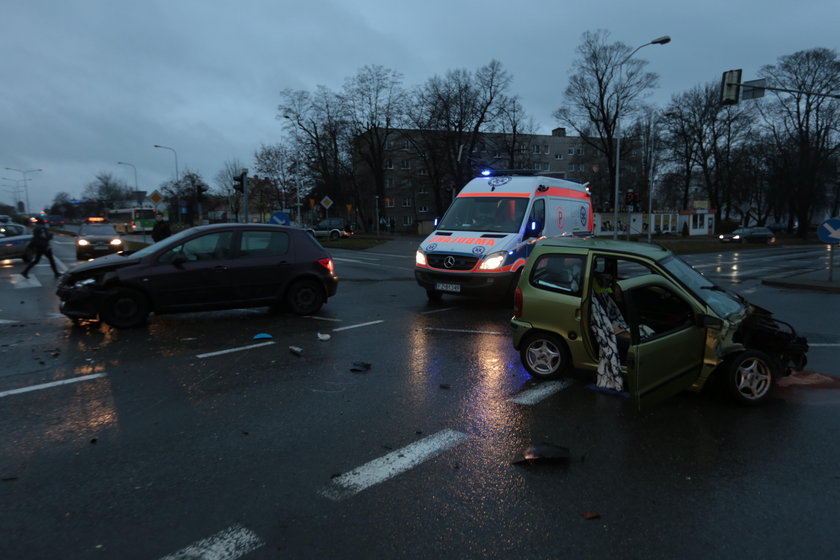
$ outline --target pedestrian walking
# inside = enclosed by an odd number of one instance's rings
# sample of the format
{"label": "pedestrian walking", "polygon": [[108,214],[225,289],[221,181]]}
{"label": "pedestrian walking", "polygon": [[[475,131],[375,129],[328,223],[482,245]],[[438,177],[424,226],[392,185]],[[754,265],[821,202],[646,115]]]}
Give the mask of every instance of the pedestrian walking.
{"label": "pedestrian walking", "polygon": [[156,221],[153,227],[152,233],[151,235],[154,242],[158,242],[170,236],[171,234],[171,230],[168,222],[164,220],[162,213],[156,213]]}
{"label": "pedestrian walking", "polygon": [[33,237],[30,243],[34,253],[34,257],[25,268],[22,273],[23,278],[28,278],[28,273],[40,260],[43,255],[46,255],[56,278],[60,275],[55,262],[50,244],[53,235],[48,229],[43,219],[39,217],[36,221],[36,225],[33,231]]}

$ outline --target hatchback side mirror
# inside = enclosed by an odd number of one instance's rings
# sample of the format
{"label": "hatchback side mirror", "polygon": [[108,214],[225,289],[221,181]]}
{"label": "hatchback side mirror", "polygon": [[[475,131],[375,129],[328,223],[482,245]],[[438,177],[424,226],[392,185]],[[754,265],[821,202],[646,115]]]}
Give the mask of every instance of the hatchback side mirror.
{"label": "hatchback side mirror", "polygon": [[697,326],[707,328],[719,328],[723,325],[723,321],[719,318],[704,314],[696,316],[696,322]]}

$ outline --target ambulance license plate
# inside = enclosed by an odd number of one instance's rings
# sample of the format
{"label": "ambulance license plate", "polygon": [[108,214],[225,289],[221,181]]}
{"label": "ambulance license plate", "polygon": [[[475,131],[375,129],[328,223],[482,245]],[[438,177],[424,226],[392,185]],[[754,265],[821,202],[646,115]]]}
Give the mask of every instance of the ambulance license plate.
{"label": "ambulance license plate", "polygon": [[461,286],[458,284],[437,282],[435,285],[435,289],[439,291],[458,293],[461,291]]}

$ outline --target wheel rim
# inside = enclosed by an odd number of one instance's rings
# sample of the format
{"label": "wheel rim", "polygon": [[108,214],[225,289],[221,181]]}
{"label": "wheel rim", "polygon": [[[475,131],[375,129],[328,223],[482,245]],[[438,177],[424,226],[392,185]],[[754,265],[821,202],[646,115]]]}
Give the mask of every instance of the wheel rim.
{"label": "wheel rim", "polygon": [[554,373],[560,365],[561,355],[559,350],[556,345],[545,339],[539,339],[530,344],[527,351],[528,364],[533,371],[542,375],[549,375]]}
{"label": "wheel rim", "polygon": [[741,362],[738,366],[735,375],[736,388],[738,392],[744,399],[751,400],[757,400],[762,398],[770,390],[772,383],[772,374],[770,366],[765,361],[758,358],[751,358]]}
{"label": "wheel rim", "polygon": [[120,297],[113,303],[113,312],[116,319],[121,320],[130,320],[135,318],[139,311],[139,306],[136,300],[132,297]]}

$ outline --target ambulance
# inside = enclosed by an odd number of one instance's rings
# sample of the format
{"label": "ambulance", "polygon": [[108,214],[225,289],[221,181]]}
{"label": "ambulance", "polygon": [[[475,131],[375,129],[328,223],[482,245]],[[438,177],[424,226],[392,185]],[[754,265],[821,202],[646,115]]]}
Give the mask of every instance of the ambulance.
{"label": "ambulance", "polygon": [[465,185],[432,233],[420,245],[416,253],[415,277],[419,285],[424,288],[430,301],[439,301],[443,294],[497,298],[504,298],[512,294],[522,269],[536,241],[543,237],[567,235],[585,236],[593,233],[594,219],[590,194],[586,185],[529,171],[486,171]]}

